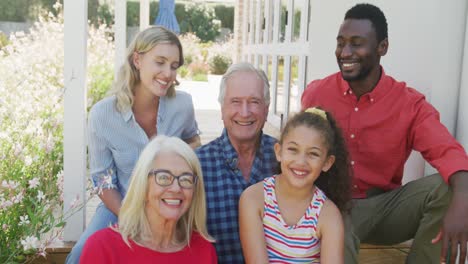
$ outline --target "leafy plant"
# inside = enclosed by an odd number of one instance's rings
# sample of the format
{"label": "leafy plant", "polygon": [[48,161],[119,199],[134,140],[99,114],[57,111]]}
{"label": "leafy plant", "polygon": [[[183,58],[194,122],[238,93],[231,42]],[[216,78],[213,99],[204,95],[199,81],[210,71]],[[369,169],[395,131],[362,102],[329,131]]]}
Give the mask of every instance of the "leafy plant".
{"label": "leafy plant", "polygon": [[189,74],[189,70],[187,66],[186,65],[182,65],[182,66],[178,68],[178,73],[181,78],[184,78]]}
{"label": "leafy plant", "polygon": [[215,13],[213,8],[207,5],[203,5],[195,3],[187,3],[185,6],[186,15],[180,23],[181,32],[193,32],[203,42],[213,41],[219,34],[221,25],[220,21],[216,19]]}
{"label": "leafy plant", "polygon": [[[0,263],[21,263],[30,262],[39,256],[45,256],[47,247],[55,240],[60,238],[67,218],[83,206],[83,197],[76,197],[69,212],[63,213],[63,95],[65,91],[63,76],[64,53],[63,18],[61,4],[55,4],[57,15],[43,13],[28,34],[17,32],[10,36],[10,42],[0,50],[0,94],[0,166]],[[110,30],[104,26],[97,28],[90,25],[88,43],[88,84],[90,88],[91,101],[96,100],[104,93],[112,72],[113,45],[108,34]]]}
{"label": "leafy plant", "polygon": [[232,63],[232,59],[226,55],[218,54],[210,58],[209,63],[211,73],[220,75],[225,73],[228,68]]}

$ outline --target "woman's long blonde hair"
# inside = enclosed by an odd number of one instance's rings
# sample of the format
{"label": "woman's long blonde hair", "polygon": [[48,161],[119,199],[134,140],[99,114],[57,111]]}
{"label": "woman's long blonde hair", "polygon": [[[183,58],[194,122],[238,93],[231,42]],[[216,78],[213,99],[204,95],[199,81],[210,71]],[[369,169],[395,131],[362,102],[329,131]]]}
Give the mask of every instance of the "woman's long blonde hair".
{"label": "woman's long blonde hair", "polygon": [[[152,26],[140,32],[139,32],[130,44],[126,51],[126,55],[124,63],[120,68],[110,94],[115,95],[117,100],[117,110],[120,112],[124,112],[128,110],[133,106],[134,94],[134,87],[140,82],[139,73],[133,62],[133,57],[135,52],[141,54],[149,51],[158,44],[172,44],[177,46],[179,50],[179,67],[183,65],[184,61],[182,46],[180,41],[174,33],[167,29],[161,26]],[[175,86],[177,82],[168,89],[166,96],[171,97],[175,96]]]}
{"label": "woman's long blonde hair", "polygon": [[196,231],[208,241],[213,242],[215,241],[208,233],[206,225],[206,200],[203,177],[200,163],[192,148],[179,138],[160,135],[151,140],[142,152],[133,172],[128,191],[124,199],[119,215],[117,231],[121,234],[125,242],[130,246],[128,239],[136,241],[150,241],[153,237],[145,211],[145,202],[148,191],[149,172],[152,168],[154,160],[158,155],[163,155],[169,152],[174,153],[182,157],[189,165],[194,174],[198,177],[194,190],[192,202],[188,210],[179,220],[176,227],[176,233],[181,240],[188,244],[191,238],[192,231]]}

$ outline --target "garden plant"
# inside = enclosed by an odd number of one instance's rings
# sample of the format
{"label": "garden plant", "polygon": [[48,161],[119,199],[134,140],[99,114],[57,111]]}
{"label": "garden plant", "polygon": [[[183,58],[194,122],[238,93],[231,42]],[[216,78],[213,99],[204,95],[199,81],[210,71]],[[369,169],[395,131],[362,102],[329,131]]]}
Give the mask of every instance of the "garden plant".
{"label": "garden plant", "polygon": [[[60,4],[56,4],[57,15],[50,13],[41,15],[29,33],[18,32],[10,36],[6,45],[0,47],[0,101],[0,250],[0,263],[28,263],[40,256],[45,256],[47,247],[61,236],[67,218],[85,204],[83,197],[76,197],[68,212],[63,213],[63,96],[66,91],[63,80],[64,52],[64,38],[62,9]],[[107,26],[96,27],[90,26],[88,40],[88,105],[102,98],[112,82],[114,47]],[[89,189],[90,195],[96,191]]]}

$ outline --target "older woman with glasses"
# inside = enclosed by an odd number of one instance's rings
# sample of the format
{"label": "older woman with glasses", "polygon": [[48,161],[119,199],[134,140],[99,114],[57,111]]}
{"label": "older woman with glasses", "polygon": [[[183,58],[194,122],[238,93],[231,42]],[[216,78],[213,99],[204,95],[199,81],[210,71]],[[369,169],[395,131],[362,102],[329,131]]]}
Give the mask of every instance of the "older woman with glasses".
{"label": "older woman with glasses", "polygon": [[117,225],[98,231],[87,240],[79,263],[217,263],[216,253],[212,244],[213,238],[207,233],[206,222],[206,211],[205,194],[202,174],[199,161],[191,148],[178,137],[157,136],[144,149],[137,163],[133,173],[127,194],[123,201]]}

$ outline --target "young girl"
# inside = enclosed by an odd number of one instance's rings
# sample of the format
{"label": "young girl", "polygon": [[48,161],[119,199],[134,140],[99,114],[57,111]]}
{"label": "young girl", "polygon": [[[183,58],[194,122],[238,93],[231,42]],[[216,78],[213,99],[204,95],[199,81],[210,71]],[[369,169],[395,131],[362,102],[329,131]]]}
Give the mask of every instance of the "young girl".
{"label": "young girl", "polygon": [[240,199],[240,210],[239,214],[241,243],[246,263],[344,263],[344,230],[342,218],[340,211],[347,212],[350,198],[350,172],[346,148],[340,131],[331,115],[318,108],[310,108],[290,118],[281,135],[280,140],[275,146],[276,156],[281,165],[281,174],[269,177],[245,190]]}

